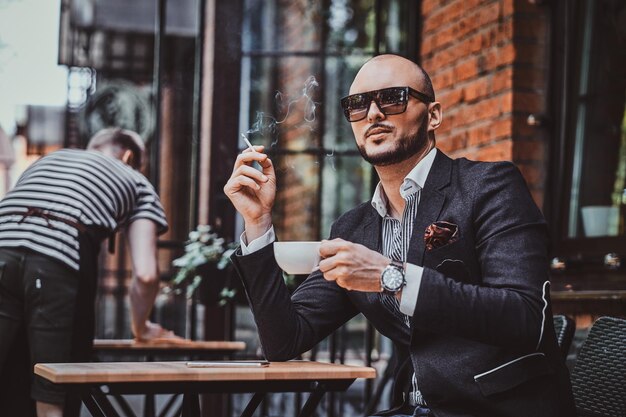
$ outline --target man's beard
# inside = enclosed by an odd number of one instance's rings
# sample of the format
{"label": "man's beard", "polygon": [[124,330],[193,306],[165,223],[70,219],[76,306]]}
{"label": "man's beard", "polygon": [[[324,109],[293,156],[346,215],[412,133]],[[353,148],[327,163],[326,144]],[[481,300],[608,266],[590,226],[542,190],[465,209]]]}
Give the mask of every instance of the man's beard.
{"label": "man's beard", "polygon": [[374,166],[388,166],[400,163],[421,152],[425,149],[428,143],[428,136],[426,124],[421,124],[414,136],[406,135],[397,140],[393,149],[383,153],[375,155],[368,155],[364,145],[359,145],[358,148],[364,160]]}

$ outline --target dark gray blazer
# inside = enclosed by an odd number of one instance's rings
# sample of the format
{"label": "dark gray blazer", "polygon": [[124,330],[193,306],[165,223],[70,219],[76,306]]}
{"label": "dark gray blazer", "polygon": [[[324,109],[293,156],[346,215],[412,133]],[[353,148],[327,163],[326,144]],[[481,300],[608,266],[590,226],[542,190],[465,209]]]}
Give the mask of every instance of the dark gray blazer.
{"label": "dark gray blazer", "polygon": [[[531,197],[523,177],[513,164],[473,162],[463,158],[454,160],[438,152],[423,189],[408,254],[407,261],[425,268],[410,330],[379,302],[378,294],[345,290],[323,278],[320,272],[314,273],[290,296],[274,258],[272,245],[247,256],[235,253],[232,259],[244,285],[257,324],[264,353],[269,360],[288,360],[308,350],[356,314],[363,313],[378,331],[393,341],[402,359],[410,358],[418,383],[425,400],[436,416],[447,417],[473,416],[568,417],[575,415],[568,372],[556,343],[549,297],[546,222]],[[381,247],[381,218],[368,201],[346,213],[333,224],[330,238],[339,237],[379,251]],[[458,225],[460,235],[457,241],[432,250],[425,250],[424,230],[435,221],[446,221]]]}

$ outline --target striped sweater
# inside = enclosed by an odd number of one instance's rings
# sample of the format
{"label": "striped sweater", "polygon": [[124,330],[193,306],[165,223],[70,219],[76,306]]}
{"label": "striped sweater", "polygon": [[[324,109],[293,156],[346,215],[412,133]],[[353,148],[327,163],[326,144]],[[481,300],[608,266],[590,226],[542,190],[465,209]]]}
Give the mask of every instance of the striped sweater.
{"label": "striped sweater", "polygon": [[[79,270],[79,252],[78,231],[71,223],[79,223],[87,227],[97,228],[111,233],[139,218],[149,219],[156,223],[160,234],[165,232],[168,226],[160,201],[153,187],[145,177],[120,161],[96,151],[63,149],[43,157],[26,170],[19,179],[16,185],[0,203],[0,247],[23,247],[58,260],[75,270]],[[21,214],[34,209],[49,214],[52,219],[41,216],[25,216]],[[69,222],[57,220],[64,219]]]}

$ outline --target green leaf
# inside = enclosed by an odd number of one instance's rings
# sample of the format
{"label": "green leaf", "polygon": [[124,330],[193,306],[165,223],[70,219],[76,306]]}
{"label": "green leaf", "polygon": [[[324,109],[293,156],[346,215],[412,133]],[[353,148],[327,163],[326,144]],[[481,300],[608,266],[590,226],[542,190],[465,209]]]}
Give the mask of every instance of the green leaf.
{"label": "green leaf", "polygon": [[[189,240],[186,242],[183,255],[173,260],[171,265],[178,269],[175,275],[164,289],[162,293],[173,293],[180,294],[183,288],[185,288],[187,297],[191,298],[203,279],[196,271],[201,266],[208,264],[214,264],[218,269],[222,270],[229,266],[230,262],[230,257],[234,251],[239,246],[234,242],[225,245],[225,240],[216,233],[213,233],[210,225],[198,225],[197,228],[189,233]],[[224,288],[221,293],[221,298],[227,302],[234,297],[235,291]]]}

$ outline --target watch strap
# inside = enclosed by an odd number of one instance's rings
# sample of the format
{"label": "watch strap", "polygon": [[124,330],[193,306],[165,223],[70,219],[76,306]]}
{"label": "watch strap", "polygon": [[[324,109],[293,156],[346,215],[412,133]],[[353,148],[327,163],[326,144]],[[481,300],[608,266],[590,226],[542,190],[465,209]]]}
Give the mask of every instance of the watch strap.
{"label": "watch strap", "polygon": [[390,263],[390,265],[394,266],[401,270],[403,273],[403,275],[405,270],[404,266],[404,262],[397,260],[392,259]]}

